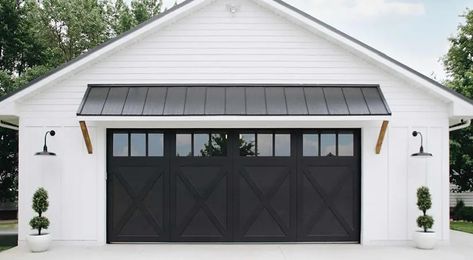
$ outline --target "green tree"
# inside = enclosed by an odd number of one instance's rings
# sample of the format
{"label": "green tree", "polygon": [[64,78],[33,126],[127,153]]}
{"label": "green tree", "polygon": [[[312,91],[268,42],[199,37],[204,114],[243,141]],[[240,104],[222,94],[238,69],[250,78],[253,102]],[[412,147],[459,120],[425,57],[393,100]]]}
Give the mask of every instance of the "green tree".
{"label": "green tree", "polygon": [[0,202],[16,202],[17,198],[18,190],[17,191],[18,183],[18,139],[18,135],[17,131],[1,128],[0,131],[0,196]]}
{"label": "green tree", "polygon": [[32,209],[39,215],[34,217],[30,220],[30,226],[34,229],[38,230],[38,235],[41,235],[41,231],[48,228],[49,226],[49,222],[48,218],[44,217],[43,214],[48,209],[49,205],[48,199],[48,195],[47,191],[43,188],[39,188],[34,194],[33,197]]}
{"label": "green tree", "polygon": [[[446,85],[469,98],[473,98],[473,19],[473,10],[468,10],[464,15],[465,23],[460,25],[455,36],[449,39],[451,45],[447,54],[444,58],[444,65],[449,76],[449,80],[447,80]],[[450,157],[450,181],[458,186],[458,191],[473,191],[473,126],[465,129],[452,132],[450,135],[450,146],[451,150]]]}
{"label": "green tree", "polygon": [[109,26],[111,31],[114,36],[119,35],[131,29],[136,25],[136,21],[134,16],[129,6],[125,4],[123,0],[116,0],[116,3],[108,2],[106,6],[107,13]]}
{"label": "green tree", "polygon": [[136,23],[139,24],[143,22],[160,13],[161,13],[163,4],[161,0],[132,0],[131,4],[132,12],[134,16]]}
{"label": "green tree", "polygon": [[39,65],[43,65],[48,62],[48,54],[46,42],[42,40],[32,14],[34,14],[36,6],[35,2],[30,2],[7,0],[0,0],[0,70],[12,75],[21,75],[27,68]]}
{"label": "green tree", "polygon": [[66,1],[60,0],[42,0],[39,14],[39,18],[45,27],[47,26],[51,46],[59,50],[62,55],[61,63],[71,60],[81,54],[91,49],[110,38],[110,33],[108,30],[105,3],[95,0],[70,0]]}

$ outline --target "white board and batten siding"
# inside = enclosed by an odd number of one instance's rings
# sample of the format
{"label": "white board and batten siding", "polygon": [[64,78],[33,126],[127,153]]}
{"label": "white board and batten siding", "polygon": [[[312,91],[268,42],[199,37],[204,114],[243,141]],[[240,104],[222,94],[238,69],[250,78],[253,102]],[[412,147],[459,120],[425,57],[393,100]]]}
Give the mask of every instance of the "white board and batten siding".
{"label": "white board and batten siding", "polygon": [[[448,240],[449,231],[448,127],[449,105],[421,89],[336,45],[296,25],[249,0],[238,1],[241,10],[233,16],[226,11],[226,1],[217,0],[188,16],[125,47],[24,100],[20,105],[20,221],[19,234],[22,241],[29,232],[28,219],[32,216],[30,200],[36,186],[44,186],[50,191],[51,205],[48,214],[51,220],[51,232],[56,240],[79,243],[105,244],[106,217],[105,197],[106,155],[105,147],[106,125],[90,122],[89,129],[94,148],[92,156],[87,154],[75,114],[88,84],[155,84],[178,83],[188,84],[203,83],[216,84],[220,83],[339,84],[379,84],[392,111],[389,129],[380,155],[375,155],[374,150],[381,122],[336,122],[337,127],[362,127],[362,243],[370,244],[409,240],[416,229],[415,218],[420,214],[415,205],[415,190],[421,185],[429,185],[433,196],[433,207],[430,213],[434,216],[439,239]],[[44,131],[52,128],[57,131],[57,136],[48,139],[48,147],[59,155],[55,158],[39,158],[32,155],[41,148]],[[424,133],[426,150],[434,154],[430,160],[414,159],[408,156],[419,149],[419,140],[410,136],[413,129]],[[314,128],[335,126],[334,124],[313,121]],[[210,122],[200,127],[213,127]],[[155,127],[167,127],[155,122]],[[133,127],[144,126],[136,122]],[[194,129],[200,125],[189,125]]]}

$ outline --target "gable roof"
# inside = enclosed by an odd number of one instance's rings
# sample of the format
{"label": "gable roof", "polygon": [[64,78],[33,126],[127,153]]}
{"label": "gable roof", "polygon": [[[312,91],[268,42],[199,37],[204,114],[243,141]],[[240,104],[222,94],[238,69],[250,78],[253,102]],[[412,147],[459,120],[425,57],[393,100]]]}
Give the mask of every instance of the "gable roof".
{"label": "gable roof", "polygon": [[[258,4],[273,8],[273,11],[279,12],[300,25],[306,26],[331,37],[345,46],[355,48],[355,51],[360,52],[379,62],[390,63],[388,67],[399,70],[412,74],[411,80],[414,76],[422,86],[430,85],[436,88],[434,91],[452,101],[452,102],[459,101],[469,106],[473,114],[473,101],[425,75],[394,59],[382,52],[352,37],[333,27],[310,15],[281,0],[257,0]],[[70,67],[83,65],[94,60],[101,55],[118,47],[139,35],[152,29],[165,19],[171,20],[180,14],[184,11],[190,11],[210,0],[186,0],[162,13],[137,26],[130,30],[92,49],[70,61],[52,70],[46,74],[30,82],[23,87],[7,95],[0,98],[0,105],[10,100],[14,100],[27,94],[25,90],[41,85],[40,87],[49,83],[48,80],[53,80],[67,74]]]}

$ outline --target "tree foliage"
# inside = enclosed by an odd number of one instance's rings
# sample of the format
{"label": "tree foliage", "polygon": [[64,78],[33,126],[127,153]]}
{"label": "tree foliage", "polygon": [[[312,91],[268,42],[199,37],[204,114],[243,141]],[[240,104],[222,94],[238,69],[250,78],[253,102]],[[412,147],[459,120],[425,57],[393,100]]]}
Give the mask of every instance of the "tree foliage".
{"label": "tree foliage", "polygon": [[49,226],[49,221],[45,216],[44,218],[43,213],[48,210],[49,204],[48,199],[48,195],[47,191],[43,188],[40,188],[34,193],[33,198],[33,202],[32,207],[34,211],[39,215],[34,217],[33,217],[30,222],[30,226],[34,229],[38,230],[38,235],[41,235],[41,231],[48,228]]}
{"label": "tree foliage", "polygon": [[[129,5],[123,0],[0,0],[0,97],[7,95],[22,87],[30,81],[45,74],[50,70],[68,61],[106,41],[128,30],[162,11],[162,0],[132,0]],[[0,127],[0,201],[16,201],[17,187],[17,133]],[[45,223],[37,219],[35,223]]]}
{"label": "tree foliage", "polygon": [[[447,54],[444,58],[444,64],[450,79],[446,82],[449,87],[471,99],[473,96],[473,10],[468,10],[464,15],[465,23],[459,26],[456,35],[450,38],[450,48]],[[456,184],[458,191],[473,191],[473,126],[468,128],[452,132],[450,145],[451,149],[450,158],[450,166],[451,170],[450,177],[452,183]]]}
{"label": "tree foliage", "polygon": [[132,13],[130,7],[122,0],[116,0],[115,3],[109,2],[107,3],[106,8],[108,18],[108,22],[110,29],[114,34],[114,35],[118,35],[131,29],[136,25],[136,20]]}
{"label": "tree foliage", "polygon": [[228,141],[226,135],[224,134],[211,134],[209,143],[204,145],[204,149],[200,151],[202,155],[207,157],[218,156],[225,156],[226,154],[227,149],[228,145]]}
{"label": "tree foliage", "polygon": [[36,5],[29,2],[6,0],[0,0],[0,70],[10,75],[15,74],[20,75],[28,68],[43,64],[48,62],[48,56],[46,42],[41,36],[41,32],[37,29],[37,22],[34,18],[35,9]]}
{"label": "tree foliage", "polygon": [[100,44],[109,39],[109,33],[107,29],[107,21],[104,6],[101,2],[94,0],[43,0],[39,6],[38,17],[43,26],[47,27],[47,36],[50,40],[50,46],[56,51],[60,53],[60,58],[57,63],[62,63],[68,61]]}
{"label": "tree foliage", "polygon": [[134,0],[131,3],[132,10],[136,23],[141,23],[160,13],[162,8],[162,0],[157,1],[155,0],[144,0],[140,1]]}
{"label": "tree foliage", "polygon": [[240,156],[256,156],[255,147],[255,142],[253,141],[248,141],[240,137],[238,141],[238,144],[240,152]]}
{"label": "tree foliage", "polygon": [[417,219],[417,223],[418,227],[423,228],[424,232],[427,232],[429,228],[430,229],[431,229],[434,223],[434,221],[432,217],[426,214],[427,210],[431,208],[432,204],[431,197],[431,195],[428,187],[423,186],[417,189],[417,203],[418,209],[422,211],[423,215],[419,216]]}
{"label": "tree foliage", "polygon": [[9,129],[1,128],[0,131],[0,143],[1,147],[0,152],[0,202],[16,202],[18,193],[17,189],[18,185],[18,141],[17,143],[18,136],[17,132]]}

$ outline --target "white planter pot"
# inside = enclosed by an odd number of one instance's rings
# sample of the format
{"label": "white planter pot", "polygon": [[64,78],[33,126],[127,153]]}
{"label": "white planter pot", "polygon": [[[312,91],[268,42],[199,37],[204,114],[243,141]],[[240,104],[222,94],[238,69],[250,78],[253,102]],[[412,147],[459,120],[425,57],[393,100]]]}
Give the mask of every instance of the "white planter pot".
{"label": "white planter pot", "polygon": [[43,252],[48,250],[50,246],[51,242],[51,235],[49,234],[35,235],[31,234],[33,235],[28,235],[26,238],[27,244],[31,252]]}
{"label": "white planter pot", "polygon": [[437,241],[436,234],[436,233],[432,231],[426,232],[420,231],[418,231],[414,233],[414,241],[416,245],[417,248],[422,249],[433,249],[435,246]]}

